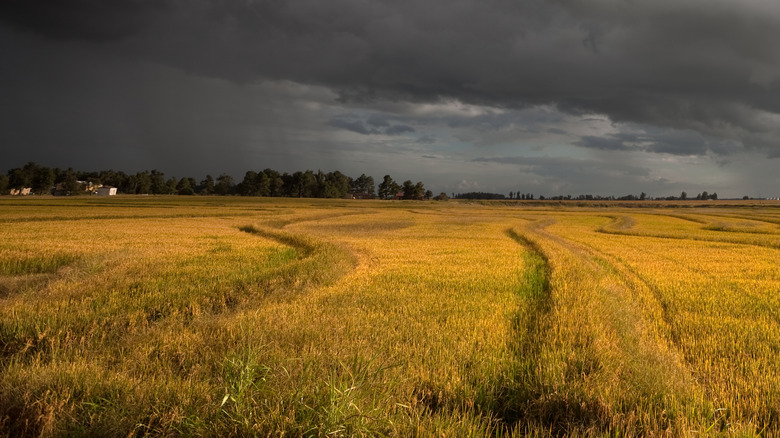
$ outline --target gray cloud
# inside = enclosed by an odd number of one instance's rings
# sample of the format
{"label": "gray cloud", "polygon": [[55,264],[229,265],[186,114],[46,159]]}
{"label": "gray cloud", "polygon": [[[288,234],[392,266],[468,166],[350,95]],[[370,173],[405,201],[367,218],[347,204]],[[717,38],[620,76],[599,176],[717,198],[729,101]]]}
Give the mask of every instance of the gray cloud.
{"label": "gray cloud", "polygon": [[392,136],[415,132],[415,129],[411,126],[399,124],[392,124],[386,119],[376,115],[373,115],[364,120],[351,116],[336,116],[328,120],[328,125],[338,128],[365,135],[380,135],[380,134]]}
{"label": "gray cloud", "polygon": [[719,143],[706,140],[700,133],[692,131],[666,130],[652,129],[641,133],[633,132],[622,132],[598,136],[584,136],[574,143],[581,147],[606,150],[640,151],[681,155],[702,155],[714,149],[721,154],[728,153],[727,149],[719,147]]}
{"label": "gray cloud", "polygon": [[762,113],[780,113],[780,55],[767,41],[780,40],[780,12],[774,2],[758,0],[737,3],[725,0],[701,0],[642,2],[594,0],[514,1],[503,0],[451,2],[435,0],[425,2],[340,0],[328,3],[297,1],[186,1],[178,0],[97,2],[82,0],[71,2],[4,2],[0,14],[5,23],[56,39],[74,39],[109,42],[116,53],[146,58],[199,74],[239,81],[268,78],[324,85],[337,90],[344,101],[370,101],[382,98],[429,102],[444,97],[482,105],[520,108],[526,105],[553,104],[570,113],[604,113],[616,122],[633,122],[697,131],[704,135],[737,141],[747,148],[778,149],[773,139],[778,133],[776,120],[762,120]]}
{"label": "gray cloud", "polygon": [[[487,158],[483,157],[472,160],[477,163],[494,163],[505,165],[516,166],[527,176],[543,181],[544,191],[549,195],[561,195],[598,194],[605,195],[630,194],[621,192],[639,188],[658,193],[668,191],[674,184],[661,178],[653,177],[650,169],[630,164],[625,164],[589,159],[580,159],[565,157],[495,157]],[[594,175],[601,175],[597,180]]]}
{"label": "gray cloud", "polygon": [[21,0],[7,0],[0,7],[0,19],[20,29],[28,29],[54,39],[71,39],[95,41],[99,42],[119,39],[139,34],[147,30],[150,23],[159,14],[168,12],[166,2],[153,0],[149,1],[134,0],[128,1],[106,2],[87,0],[72,0],[65,2],[53,0],[45,0],[32,2]]}
{"label": "gray cloud", "polygon": [[[780,8],[774,0],[661,0],[650,2],[623,0],[426,0],[336,0],[328,2],[301,0],[194,0],[38,1],[10,0],[0,3],[0,50],[5,68],[0,69],[0,96],[7,104],[0,108],[0,139],[5,144],[24,144],[51,154],[68,155],[62,148],[111,148],[123,157],[164,156],[171,163],[189,144],[213,159],[208,143],[235,150],[261,150],[266,158],[271,144],[294,161],[296,148],[312,150],[314,143],[337,149],[343,138],[312,139],[346,131],[365,135],[366,148],[386,149],[382,141],[396,141],[395,149],[410,146],[433,149],[442,156],[466,156],[468,147],[511,146],[523,151],[545,146],[553,136],[557,147],[589,153],[652,154],[720,160],[743,154],[780,157],[780,53],[768,42],[780,40]],[[581,168],[595,180],[604,176],[604,163]],[[594,115],[597,124],[612,123],[612,129],[583,128]],[[546,164],[536,163],[549,171],[565,168],[565,161]],[[457,153],[440,153],[449,141],[459,144]],[[448,102],[477,107],[449,112]],[[278,84],[296,84],[308,90],[284,89]],[[263,92],[244,91],[259,84],[267,85]],[[614,172],[621,172],[622,163],[610,162]]]}

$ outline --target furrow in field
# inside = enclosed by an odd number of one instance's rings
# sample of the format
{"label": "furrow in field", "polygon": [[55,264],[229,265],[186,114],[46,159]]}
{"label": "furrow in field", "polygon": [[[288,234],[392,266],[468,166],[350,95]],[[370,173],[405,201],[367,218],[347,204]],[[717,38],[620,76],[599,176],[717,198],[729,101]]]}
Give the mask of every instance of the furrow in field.
{"label": "furrow in field", "polygon": [[[343,247],[319,240],[300,234],[284,232],[254,225],[238,227],[242,231],[274,240],[284,245],[294,248],[299,254],[297,262],[285,268],[285,272],[277,273],[273,276],[281,282],[282,287],[276,289],[283,289],[286,296],[293,290],[301,289],[300,285],[314,286],[332,283],[357,266],[358,258],[354,253]],[[291,288],[294,284],[299,287]]]}
{"label": "furrow in field", "polygon": [[333,213],[310,214],[303,216],[292,216],[284,218],[265,220],[264,225],[271,228],[282,229],[293,224],[298,225],[313,222],[327,222],[328,220],[351,216],[374,214],[376,213],[372,211],[358,210],[360,211],[352,211]]}
{"label": "furrow in field", "polygon": [[545,256],[550,266],[550,294],[549,329],[538,338],[541,359],[535,372],[540,391],[531,413],[549,429],[579,427],[607,431],[622,430],[629,434],[641,433],[642,429],[663,430],[672,425],[667,413],[674,412],[681,414],[686,402],[695,399],[697,390],[680,356],[667,334],[668,330],[664,327],[661,307],[651,291],[629,274],[623,272],[591,249],[547,230],[555,221],[542,219],[529,225],[519,233]]}
{"label": "furrow in field", "polygon": [[[778,314],[770,303],[777,302],[776,288],[771,287],[777,276],[775,248],[719,241],[715,243],[702,239],[657,239],[652,236],[617,233],[598,233],[599,228],[605,226],[603,217],[573,218],[551,231],[588,249],[611,266],[636,291],[651,291],[662,309],[659,328],[684,361],[685,367],[696,382],[694,388],[701,397],[698,403],[688,403],[705,423],[692,424],[689,429],[703,431],[716,422],[721,429],[759,430],[763,427],[777,428],[777,390],[766,376],[776,374],[770,370],[777,367],[776,351]],[[670,222],[661,215],[632,215],[639,228],[644,225],[665,226],[672,232],[679,232],[673,227],[680,222]],[[689,233],[711,233],[697,227],[685,230]],[[751,393],[763,396],[750,401]],[[612,227],[619,220],[614,217],[610,217]]]}
{"label": "furrow in field", "polygon": [[660,218],[665,217],[695,223],[700,226],[688,228],[682,227],[675,227],[669,224],[663,227],[649,227],[633,218],[626,216],[603,216],[611,219],[612,223],[596,228],[596,232],[607,234],[633,236],[639,237],[699,241],[780,249],[780,233],[763,232],[752,230],[746,231],[742,230],[736,231],[723,226],[700,219],[695,221],[688,217],[683,218],[678,215],[658,215],[652,215]]}

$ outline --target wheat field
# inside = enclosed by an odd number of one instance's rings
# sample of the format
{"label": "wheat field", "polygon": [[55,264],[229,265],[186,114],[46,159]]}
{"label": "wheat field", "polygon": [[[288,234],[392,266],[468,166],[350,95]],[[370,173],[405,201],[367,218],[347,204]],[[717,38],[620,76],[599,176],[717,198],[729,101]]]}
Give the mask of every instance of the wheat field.
{"label": "wheat field", "polygon": [[775,436],[780,431],[780,205],[769,203],[609,204],[370,201],[220,197],[0,198],[0,436]]}

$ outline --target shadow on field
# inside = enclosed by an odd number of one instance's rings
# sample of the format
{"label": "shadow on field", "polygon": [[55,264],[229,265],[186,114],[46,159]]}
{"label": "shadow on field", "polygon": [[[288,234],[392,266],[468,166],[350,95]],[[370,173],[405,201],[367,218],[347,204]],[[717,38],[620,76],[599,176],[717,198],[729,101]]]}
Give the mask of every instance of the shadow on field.
{"label": "shadow on field", "polygon": [[[599,430],[610,416],[608,409],[596,400],[589,400],[578,394],[556,388],[551,382],[559,380],[549,375],[551,371],[548,343],[555,341],[551,319],[551,312],[554,306],[551,283],[551,268],[548,259],[539,245],[512,229],[507,229],[506,235],[528,250],[524,256],[525,268],[518,293],[523,299],[524,303],[513,319],[514,336],[512,350],[515,356],[514,367],[507,375],[505,381],[498,385],[499,390],[492,405],[484,407],[498,422],[497,427],[513,434],[543,430],[554,436],[563,436],[574,430]],[[583,360],[564,368],[564,380],[580,379],[598,368],[598,364]]]}

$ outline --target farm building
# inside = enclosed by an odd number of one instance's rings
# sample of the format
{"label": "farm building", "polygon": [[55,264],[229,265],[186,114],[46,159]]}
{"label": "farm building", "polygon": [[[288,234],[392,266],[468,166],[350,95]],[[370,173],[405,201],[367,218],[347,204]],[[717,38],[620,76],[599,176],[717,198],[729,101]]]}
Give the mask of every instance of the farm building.
{"label": "farm building", "polygon": [[98,188],[97,187],[96,193],[97,195],[102,196],[115,196],[117,192],[117,188],[116,187],[108,186],[102,186]]}
{"label": "farm building", "polygon": [[10,195],[20,196],[24,196],[32,194],[31,193],[32,188],[28,187],[24,187],[26,188],[16,189],[11,189],[9,192]]}

